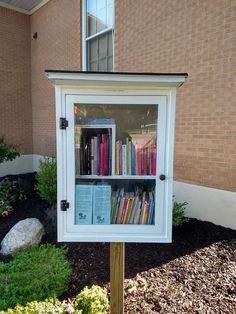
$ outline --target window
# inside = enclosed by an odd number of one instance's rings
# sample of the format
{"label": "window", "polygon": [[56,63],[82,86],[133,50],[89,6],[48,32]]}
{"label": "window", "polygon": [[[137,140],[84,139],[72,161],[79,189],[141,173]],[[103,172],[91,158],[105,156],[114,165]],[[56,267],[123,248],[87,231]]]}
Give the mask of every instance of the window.
{"label": "window", "polygon": [[114,13],[114,0],[84,0],[83,3],[83,70],[91,71],[108,72],[113,72],[113,35]]}

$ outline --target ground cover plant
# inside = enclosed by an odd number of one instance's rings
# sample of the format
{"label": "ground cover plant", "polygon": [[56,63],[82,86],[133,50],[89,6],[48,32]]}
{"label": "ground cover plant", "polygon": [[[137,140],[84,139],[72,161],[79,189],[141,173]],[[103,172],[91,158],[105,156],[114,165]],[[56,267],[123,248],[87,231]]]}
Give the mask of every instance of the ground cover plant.
{"label": "ground cover plant", "polygon": [[25,194],[18,181],[14,180],[12,181],[7,177],[4,178],[4,179],[0,181],[0,215],[4,217],[8,216],[14,209],[14,206],[17,201],[21,201],[25,199]]}
{"label": "ground cover plant", "polygon": [[82,314],[100,314],[105,313],[107,312],[109,308],[109,304],[107,296],[106,290],[98,286],[94,285],[90,288],[85,287],[79,295],[75,298],[74,307],[75,309],[82,310]]}
{"label": "ground cover plant", "polygon": [[12,260],[8,263],[0,263],[0,289],[1,293],[0,300],[0,310],[4,310],[17,304],[25,304],[28,302],[36,300],[40,300],[61,295],[67,288],[67,286],[71,272],[71,267],[65,256],[66,252],[65,248],[57,248],[48,244],[47,245],[37,246],[33,246],[18,252],[12,253]]}
{"label": "ground cover plant", "polygon": [[30,302],[25,305],[18,305],[12,309],[8,309],[4,311],[0,311],[0,314],[102,314],[107,313],[109,307],[109,303],[106,290],[105,289],[95,285],[90,288],[85,288],[72,300],[64,301],[60,301],[56,298],[50,299],[43,301],[36,301]]}

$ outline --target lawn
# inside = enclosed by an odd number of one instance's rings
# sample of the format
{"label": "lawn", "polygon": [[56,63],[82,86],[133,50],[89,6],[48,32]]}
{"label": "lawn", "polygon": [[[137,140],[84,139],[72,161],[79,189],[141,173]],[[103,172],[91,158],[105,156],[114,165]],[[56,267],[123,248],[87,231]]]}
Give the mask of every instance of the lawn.
{"label": "lawn", "polygon": [[[236,231],[218,226],[211,223],[190,219],[188,223],[173,230],[173,242],[169,244],[126,244],[125,313],[222,313],[227,313],[231,314],[236,312],[236,292],[235,288],[236,278]],[[73,271],[68,291],[60,299],[72,298],[86,286],[97,284],[105,287],[109,290],[109,244],[101,243],[68,243],[68,259],[72,266]],[[11,227],[21,219],[33,217],[39,218],[43,224],[49,226],[49,220],[46,210],[48,205],[43,201],[31,190],[26,199],[15,207],[15,212],[5,218],[0,218],[0,241]],[[65,244],[57,243],[55,230],[49,228],[43,239],[43,243],[52,243],[59,247]],[[34,178],[30,175],[21,176],[29,189],[34,183]],[[0,260],[7,262],[11,257],[0,256]]]}

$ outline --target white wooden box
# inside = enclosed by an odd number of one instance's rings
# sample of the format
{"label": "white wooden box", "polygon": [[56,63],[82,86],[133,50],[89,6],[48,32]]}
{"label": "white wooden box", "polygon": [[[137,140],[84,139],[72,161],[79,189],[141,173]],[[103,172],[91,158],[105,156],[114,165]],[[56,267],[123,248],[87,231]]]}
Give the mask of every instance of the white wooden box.
{"label": "white wooden box", "polygon": [[[173,162],[176,87],[182,85],[188,75],[184,73],[174,74],[153,74],[72,72],[48,70],[46,72],[49,79],[55,86],[56,99],[57,141],[58,211],[58,241],[74,242],[170,242],[172,234]],[[111,146],[112,152],[112,171],[110,175],[76,175],[75,146],[75,121],[78,117],[95,118],[113,118],[116,124]],[[79,182],[86,184],[104,184],[111,185],[111,191],[120,191],[124,186],[127,201],[122,213],[118,214],[117,220],[105,225],[85,224],[75,224],[76,199],[75,186]],[[145,209],[145,213],[138,223],[131,223],[131,213],[135,200],[131,188],[135,190],[142,203],[142,195],[146,195],[145,204],[140,206]],[[123,158],[121,164],[125,160],[129,162],[128,173],[117,174],[115,170],[116,165],[120,169],[120,158],[115,142],[123,146],[127,155]],[[155,213],[152,220],[150,209],[151,202],[155,203]],[[93,134],[86,144],[91,145],[91,138],[97,137]],[[150,201],[153,194],[155,199]],[[106,153],[111,147],[107,144],[108,149]]]}

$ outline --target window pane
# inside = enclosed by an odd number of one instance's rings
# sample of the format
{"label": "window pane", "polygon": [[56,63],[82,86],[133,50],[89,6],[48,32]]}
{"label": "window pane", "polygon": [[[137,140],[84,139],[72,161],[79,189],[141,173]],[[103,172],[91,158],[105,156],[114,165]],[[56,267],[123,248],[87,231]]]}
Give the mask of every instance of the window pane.
{"label": "window pane", "polygon": [[96,60],[97,62],[98,56],[98,39],[96,38],[88,42],[88,47],[89,61],[91,62]]}
{"label": "window pane", "polygon": [[99,59],[106,57],[107,57],[107,52],[108,48],[107,45],[108,39],[108,35],[106,34],[104,35],[99,37],[99,46],[98,53]]}
{"label": "window pane", "polygon": [[114,56],[108,58],[108,66],[107,70],[108,72],[112,72],[113,70],[113,57]]}
{"label": "window pane", "polygon": [[107,58],[99,60],[98,67],[98,71],[103,72],[107,72]]}
{"label": "window pane", "polygon": [[114,13],[114,7],[113,2],[112,4],[107,6],[107,25],[108,27],[112,27],[113,26],[113,22],[114,16],[113,17]]}
{"label": "window pane", "polygon": [[90,67],[90,71],[92,71],[97,72],[98,70],[98,63],[96,60],[95,62],[91,62],[90,65],[89,69]]}
{"label": "window pane", "polygon": [[87,0],[87,37],[88,37],[97,33],[109,27],[113,27],[113,23],[114,1],[112,0]]}
{"label": "window pane", "polygon": [[113,69],[113,45],[112,32],[109,32],[90,40],[87,42],[88,56],[88,71],[107,71],[111,72]]}
{"label": "window pane", "polygon": [[111,31],[108,35],[108,56],[112,56],[113,54],[113,38],[112,33]]}

